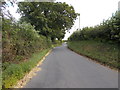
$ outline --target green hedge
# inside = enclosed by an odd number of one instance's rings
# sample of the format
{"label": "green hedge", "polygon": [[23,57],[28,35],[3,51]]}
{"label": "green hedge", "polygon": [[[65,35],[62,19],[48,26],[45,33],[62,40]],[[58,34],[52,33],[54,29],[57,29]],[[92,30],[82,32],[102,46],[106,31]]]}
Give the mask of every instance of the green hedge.
{"label": "green hedge", "polygon": [[[14,22],[9,19],[7,19],[3,18],[2,27],[2,61],[3,61],[2,68],[3,74],[2,72],[3,83],[2,81],[2,86],[6,88],[9,88],[16,84],[16,82],[22,78],[23,78],[24,74],[30,71],[38,62],[48,51],[50,47],[51,48],[52,43],[50,38],[39,34],[40,33],[33,28],[35,27],[30,24],[25,22],[20,23],[18,22]],[[38,52],[39,50],[39,53],[35,54],[34,53]]]}
{"label": "green hedge", "polygon": [[52,47],[51,46],[51,40],[48,38],[47,38],[44,36],[37,34],[40,32],[37,32],[31,24],[23,22],[24,23],[16,23],[6,19],[4,19],[3,22],[3,39],[2,43],[3,48],[2,49],[3,53],[2,58],[3,62],[10,62],[14,63],[13,62],[17,63],[21,60],[23,60],[30,57],[34,52],[48,48]]}
{"label": "green hedge", "polygon": [[112,43],[112,42],[116,43],[120,42],[120,12],[118,11],[109,19],[104,21],[98,25],[97,25],[93,27],[86,27],[80,30],[76,31],[69,37],[69,41],[73,41],[77,40],[75,41],[79,40],[77,41],[82,40],[97,40],[103,42],[108,42]]}

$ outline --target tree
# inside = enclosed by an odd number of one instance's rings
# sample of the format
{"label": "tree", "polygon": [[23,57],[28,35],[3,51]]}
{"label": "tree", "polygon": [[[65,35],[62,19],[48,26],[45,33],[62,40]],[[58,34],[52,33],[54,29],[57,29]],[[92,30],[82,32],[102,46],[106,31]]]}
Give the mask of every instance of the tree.
{"label": "tree", "polygon": [[21,2],[17,5],[19,6],[19,10],[18,10],[22,15],[21,21],[25,20],[35,26],[35,29],[39,31],[39,33],[47,37],[51,37],[53,41],[56,37],[57,38],[59,39],[64,38],[65,31],[69,30],[72,27],[77,16],[77,12],[76,14],[75,11],[73,7],[68,5],[69,4],[64,3],[56,2],[58,3],[48,2]]}

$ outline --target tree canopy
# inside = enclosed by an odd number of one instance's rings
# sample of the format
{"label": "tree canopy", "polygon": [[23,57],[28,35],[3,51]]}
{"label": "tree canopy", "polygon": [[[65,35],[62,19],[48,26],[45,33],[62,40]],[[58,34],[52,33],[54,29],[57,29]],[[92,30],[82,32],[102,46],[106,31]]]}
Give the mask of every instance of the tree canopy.
{"label": "tree canopy", "polygon": [[39,31],[39,33],[47,37],[51,37],[52,40],[56,38],[60,39],[64,38],[65,32],[65,31],[70,30],[74,23],[74,21],[76,18],[78,14],[74,12],[76,11],[74,9],[73,7],[68,5],[69,4],[58,2],[55,3],[51,2],[21,2],[17,5],[19,6],[19,10],[17,11],[21,12],[22,16],[21,21],[24,21],[25,20],[35,26],[35,29]]}

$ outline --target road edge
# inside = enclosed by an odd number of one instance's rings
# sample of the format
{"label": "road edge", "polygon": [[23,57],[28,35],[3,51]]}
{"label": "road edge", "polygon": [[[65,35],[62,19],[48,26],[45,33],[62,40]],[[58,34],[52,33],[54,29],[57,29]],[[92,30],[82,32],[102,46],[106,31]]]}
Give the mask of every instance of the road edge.
{"label": "road edge", "polygon": [[68,46],[67,47],[68,49],[78,54],[79,55],[83,56],[84,57],[88,58],[88,60],[90,60],[96,63],[106,67],[110,69],[115,71],[120,72],[120,70],[110,66],[106,64],[102,63],[91,57],[83,54],[81,53],[79,53],[72,49]]}
{"label": "road edge", "polygon": [[13,86],[13,88],[23,88],[27,83],[28,82],[32,79],[32,77],[36,75],[36,72],[40,71],[42,69],[39,67],[38,66],[42,65],[43,62],[47,56],[51,53],[52,49],[50,49],[45,55],[38,63],[29,73],[25,74],[25,75],[22,79],[18,81],[16,85]]}

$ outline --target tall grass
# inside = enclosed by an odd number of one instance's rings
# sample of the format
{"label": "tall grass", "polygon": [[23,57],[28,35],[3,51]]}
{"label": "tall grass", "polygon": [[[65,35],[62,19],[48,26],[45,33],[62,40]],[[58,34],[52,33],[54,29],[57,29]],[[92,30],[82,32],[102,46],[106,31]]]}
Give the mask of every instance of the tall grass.
{"label": "tall grass", "polygon": [[89,57],[103,64],[107,65],[111,67],[118,68],[120,68],[120,63],[118,63],[118,53],[119,51],[118,46],[117,44],[113,44],[105,43],[94,41],[86,40],[88,41],[74,41],[68,42],[68,47],[74,51],[78,53]]}
{"label": "tall grass", "polygon": [[9,62],[3,63],[5,65],[3,65],[5,70],[3,70],[3,76],[2,74],[3,78],[3,81],[2,86],[5,88],[10,88],[17,83],[17,81],[23,78],[25,74],[29,72],[35,65],[36,67],[36,65],[43,57],[50,49],[45,49],[45,50],[38,52],[32,55],[32,57],[28,60],[24,62],[18,63],[20,64],[15,64],[11,63],[11,65]]}

